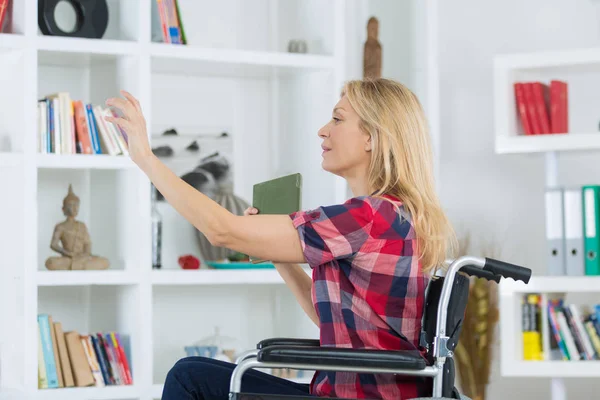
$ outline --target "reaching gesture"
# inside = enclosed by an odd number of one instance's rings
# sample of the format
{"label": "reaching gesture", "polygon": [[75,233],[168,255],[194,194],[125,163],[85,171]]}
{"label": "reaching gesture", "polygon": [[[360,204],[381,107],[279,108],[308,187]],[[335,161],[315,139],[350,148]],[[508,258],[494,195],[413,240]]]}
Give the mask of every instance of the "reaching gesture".
{"label": "reaching gesture", "polygon": [[145,118],[144,118],[139,101],[132,95],[125,90],[121,90],[121,94],[125,97],[125,99],[117,97],[107,99],[106,104],[116,110],[120,116],[106,116],[105,119],[110,122],[114,123],[124,130],[127,135],[130,156],[135,163],[139,165],[144,160],[148,158],[152,153],[148,138]]}

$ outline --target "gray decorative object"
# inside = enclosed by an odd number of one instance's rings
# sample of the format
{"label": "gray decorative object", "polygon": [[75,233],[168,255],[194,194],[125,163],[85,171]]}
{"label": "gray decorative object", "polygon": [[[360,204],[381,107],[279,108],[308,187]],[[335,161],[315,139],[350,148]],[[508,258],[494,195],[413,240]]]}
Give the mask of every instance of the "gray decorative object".
{"label": "gray decorative object", "polygon": [[[233,187],[230,183],[226,183],[218,186],[217,193],[214,200],[223,207],[236,215],[243,215],[245,209],[250,206],[248,203],[233,193]],[[216,247],[210,244],[208,240],[200,231],[196,231],[200,251],[204,260],[213,261],[222,260],[234,256],[237,252],[230,249],[220,247]]]}

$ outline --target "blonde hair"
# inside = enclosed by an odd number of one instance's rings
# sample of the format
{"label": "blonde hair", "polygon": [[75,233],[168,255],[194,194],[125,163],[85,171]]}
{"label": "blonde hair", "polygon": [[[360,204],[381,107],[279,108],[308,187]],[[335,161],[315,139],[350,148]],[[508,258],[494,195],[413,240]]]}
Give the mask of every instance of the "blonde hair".
{"label": "blonde hair", "polygon": [[421,104],[415,95],[406,87],[400,83],[392,80],[379,78],[370,78],[363,80],[353,80],[346,83],[342,91],[360,118],[361,129],[371,137],[372,146],[368,177],[369,191],[376,196],[390,195],[399,199],[410,214],[416,236],[421,264],[424,272],[443,267],[444,259],[452,257],[458,243],[452,227],[440,204],[434,185],[433,158],[427,122]]}

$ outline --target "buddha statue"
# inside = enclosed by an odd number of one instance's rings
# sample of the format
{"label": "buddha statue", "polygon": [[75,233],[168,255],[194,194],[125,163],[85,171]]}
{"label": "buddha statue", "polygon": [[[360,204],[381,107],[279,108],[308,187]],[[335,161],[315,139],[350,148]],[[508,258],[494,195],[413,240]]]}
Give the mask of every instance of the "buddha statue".
{"label": "buddha statue", "polygon": [[371,17],[368,22],[367,27],[367,39],[364,44],[363,65],[363,78],[381,78],[382,74],[382,47],[378,39],[379,31],[379,20],[375,17]]}
{"label": "buddha statue", "polygon": [[106,269],[110,266],[107,258],[91,255],[91,240],[86,225],[82,222],[75,219],[78,214],[80,201],[78,197],[73,193],[72,186],[69,185],[68,193],[63,202],[63,212],[67,219],[55,226],[51,241],[50,248],[61,255],[59,256],[52,256],[47,259],[45,263],[48,270],[101,270]]}

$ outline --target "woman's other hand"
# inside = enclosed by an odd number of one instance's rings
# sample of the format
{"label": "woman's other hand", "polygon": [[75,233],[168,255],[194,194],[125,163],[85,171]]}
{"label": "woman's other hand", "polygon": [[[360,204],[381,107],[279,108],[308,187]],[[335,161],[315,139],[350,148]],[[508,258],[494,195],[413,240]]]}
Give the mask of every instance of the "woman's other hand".
{"label": "woman's other hand", "polygon": [[117,97],[107,99],[106,105],[119,110],[121,115],[119,116],[106,116],[105,119],[119,126],[127,134],[128,148],[131,159],[138,165],[149,156],[153,154],[149,143],[145,118],[144,118],[139,101],[132,95],[124,90],[120,90],[121,94],[125,97],[125,99]]}
{"label": "woman's other hand", "polygon": [[256,208],[252,207],[248,207],[244,212],[243,215],[246,216],[258,214],[258,210]]}

